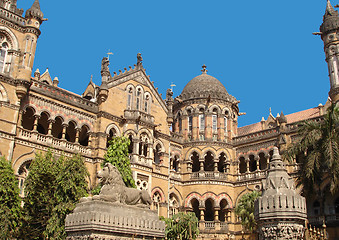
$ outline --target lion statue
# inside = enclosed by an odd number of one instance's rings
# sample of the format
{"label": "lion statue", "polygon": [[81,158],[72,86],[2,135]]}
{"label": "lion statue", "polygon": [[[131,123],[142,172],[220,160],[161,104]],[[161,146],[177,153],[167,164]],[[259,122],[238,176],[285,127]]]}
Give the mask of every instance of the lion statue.
{"label": "lion statue", "polygon": [[123,181],[120,173],[117,168],[110,163],[106,163],[101,171],[98,172],[97,176],[102,185],[102,188],[99,195],[93,196],[92,200],[101,200],[110,202],[126,204],[131,205],[136,205],[142,207],[150,207],[152,201],[150,196],[146,190],[140,190],[126,187]]}

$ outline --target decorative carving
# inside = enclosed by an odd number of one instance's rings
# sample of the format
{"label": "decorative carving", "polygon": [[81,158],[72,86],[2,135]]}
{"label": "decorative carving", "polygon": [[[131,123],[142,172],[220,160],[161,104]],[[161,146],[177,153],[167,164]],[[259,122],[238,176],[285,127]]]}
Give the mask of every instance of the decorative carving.
{"label": "decorative carving", "polygon": [[136,205],[140,207],[150,207],[152,201],[150,196],[146,190],[140,190],[126,187],[123,181],[120,173],[116,167],[109,163],[106,163],[103,168],[98,174],[97,178],[98,177],[103,186],[99,195],[87,198],[82,198],[81,202],[84,202],[92,200],[99,200],[128,205]]}
{"label": "decorative carving", "polygon": [[140,52],[139,54],[138,52],[137,57],[137,68],[141,68],[142,67],[142,63],[143,59]]}
{"label": "decorative carving", "polygon": [[101,67],[101,76],[108,76],[110,75],[109,68],[109,59],[106,57],[105,56],[102,60]]}

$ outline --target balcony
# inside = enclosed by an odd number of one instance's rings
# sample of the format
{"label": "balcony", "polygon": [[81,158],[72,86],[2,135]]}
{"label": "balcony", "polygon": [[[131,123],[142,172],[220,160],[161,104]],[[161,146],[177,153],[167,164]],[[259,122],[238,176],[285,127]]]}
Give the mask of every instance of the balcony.
{"label": "balcony", "polygon": [[222,180],[226,180],[228,179],[228,175],[226,173],[218,172],[206,171],[204,172],[193,172],[191,175],[191,179],[209,179]]}
{"label": "balcony", "polygon": [[[315,216],[310,216],[309,215],[308,220],[311,225],[322,225],[323,223],[323,216],[319,215]],[[329,214],[331,215],[326,215],[326,225],[332,224],[336,224],[336,226],[339,222],[339,214]]]}
{"label": "balcony", "polygon": [[265,171],[258,171],[245,173],[238,175],[237,180],[239,181],[254,180],[266,178],[267,171],[263,170]]}
{"label": "balcony", "polygon": [[145,122],[150,124],[154,124],[154,118],[153,116],[146,113],[142,112],[138,110],[125,110],[124,113],[124,117],[128,120],[135,120]]}
{"label": "balcony", "polygon": [[228,232],[228,224],[227,222],[213,221],[199,221],[199,230],[203,233],[209,232],[210,233]]}
{"label": "balcony", "polygon": [[93,153],[90,147],[83,146],[77,143],[67,142],[69,141],[59,139],[49,135],[44,135],[37,132],[24,129],[20,127],[19,126],[18,138],[22,139],[23,140],[43,145],[60,150],[66,151],[74,153],[80,153],[81,155],[85,155],[89,156]]}
{"label": "balcony", "polygon": [[130,160],[133,165],[133,163],[144,166],[151,168],[152,168],[153,159],[151,158],[136,154],[131,154],[130,156]]}

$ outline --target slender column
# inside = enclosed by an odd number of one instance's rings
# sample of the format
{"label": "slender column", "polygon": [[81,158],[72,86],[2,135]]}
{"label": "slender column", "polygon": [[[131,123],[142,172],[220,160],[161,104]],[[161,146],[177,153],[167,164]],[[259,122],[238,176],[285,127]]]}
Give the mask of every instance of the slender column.
{"label": "slender column", "polygon": [[204,215],[204,209],[200,209],[200,213],[201,221],[204,221],[205,220]]}
{"label": "slender column", "polygon": [[260,169],[260,164],[259,160],[260,160],[259,156],[255,156],[255,158],[254,158],[256,162],[257,170],[258,172]]}
{"label": "slender column", "polygon": [[250,173],[249,168],[250,159],[248,158],[245,160],[246,162],[247,174],[249,171]]}
{"label": "slender column", "polygon": [[216,207],[214,210],[215,214],[214,215],[214,220],[217,221],[219,220],[219,210],[221,209]]}
{"label": "slender column", "polygon": [[154,145],[152,143],[148,143],[147,146],[147,156],[150,158],[154,158],[153,150],[152,146]]}
{"label": "slender column", "polygon": [[214,163],[214,172],[218,172],[218,162],[215,158]]}
{"label": "slender column", "polygon": [[133,140],[133,149],[132,153],[134,154],[138,154],[139,150],[139,139],[135,138],[131,139]]}
{"label": "slender column", "polygon": [[53,123],[56,121],[52,119],[49,119],[48,122],[48,134],[47,135],[51,136],[52,134],[52,129]]}
{"label": "slender column", "polygon": [[62,139],[65,139],[66,133],[66,129],[68,126],[68,124],[63,123],[62,126],[63,127],[62,132]]}
{"label": "slender column", "polygon": [[17,125],[18,125],[22,126],[22,122],[23,110],[19,110],[18,114],[18,118]]}
{"label": "slender column", "polygon": [[200,171],[204,171],[204,159],[199,159],[200,165]]}
{"label": "slender column", "polygon": [[33,132],[34,130],[36,133],[38,125],[38,121],[40,117],[39,115],[34,115]]}
{"label": "slender column", "polygon": [[264,157],[266,157],[266,161],[267,165],[266,164],[266,169],[268,169],[269,163],[270,160],[268,159],[270,158],[269,155],[269,154]]}
{"label": "slender column", "polygon": [[240,174],[240,162],[238,159],[236,162],[237,169],[237,173]]}
{"label": "slender column", "polygon": [[89,135],[88,141],[88,145],[89,147],[93,145],[92,144],[94,133],[92,132],[88,132],[88,137]]}
{"label": "slender column", "polygon": [[76,128],[75,131],[76,131],[75,142],[75,143],[79,143],[79,138],[80,130],[82,129]]}

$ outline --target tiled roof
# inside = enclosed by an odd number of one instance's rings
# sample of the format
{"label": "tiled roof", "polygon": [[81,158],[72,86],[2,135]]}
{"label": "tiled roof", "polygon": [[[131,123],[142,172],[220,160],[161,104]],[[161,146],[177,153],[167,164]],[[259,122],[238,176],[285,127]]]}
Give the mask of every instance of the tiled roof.
{"label": "tiled roof", "polygon": [[[314,107],[316,108],[312,108],[305,110],[297,112],[287,115],[285,115],[287,119],[287,124],[301,121],[319,116],[320,116],[318,107]],[[256,123],[238,128],[238,136],[246,135],[252,133],[262,130],[261,126],[261,122],[258,122]]]}

